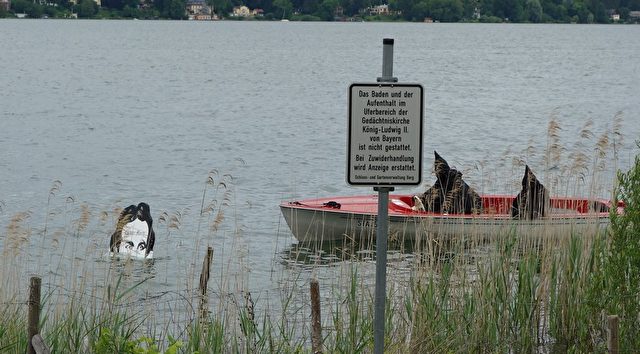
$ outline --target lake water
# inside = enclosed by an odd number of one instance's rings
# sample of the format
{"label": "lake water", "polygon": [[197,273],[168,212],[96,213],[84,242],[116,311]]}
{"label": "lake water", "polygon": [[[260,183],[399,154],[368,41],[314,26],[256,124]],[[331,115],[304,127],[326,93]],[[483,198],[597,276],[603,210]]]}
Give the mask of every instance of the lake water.
{"label": "lake water", "polygon": [[[213,288],[249,291],[262,303],[294,282],[312,275],[330,281],[342,267],[297,266],[283,256],[295,241],[282,218],[277,204],[286,199],[373,192],[369,189],[346,185],[347,89],[352,82],[371,82],[381,75],[382,38],[395,38],[394,73],[400,82],[421,83],[425,89],[424,183],[432,184],[433,149],[464,173],[467,182],[481,192],[516,193],[523,169],[517,160],[527,162],[545,183],[546,172],[567,169],[576,148],[592,158],[598,138],[605,132],[622,131],[624,141],[611,134],[610,144],[615,142],[619,168],[628,168],[638,152],[634,142],[640,135],[640,26],[563,25],[344,23],[0,20],[0,66],[0,245],[8,249],[7,229],[16,219],[29,238],[14,248],[20,254],[16,288],[26,288],[26,275],[42,274],[45,286],[55,287],[92,276],[97,287],[104,284],[103,270],[110,264],[104,256],[116,216],[114,210],[143,201],[150,204],[156,232],[156,261],[138,275],[151,278],[146,290],[162,305],[162,295],[194,286],[207,245],[214,246]],[[565,149],[563,163],[545,164],[543,157],[548,143],[548,123],[553,118],[560,124],[559,140]],[[603,198],[612,176],[610,166],[603,175]],[[582,138],[579,131],[591,120],[592,137]],[[216,201],[210,214],[199,216],[203,204]],[[217,229],[214,224],[221,207],[225,216]],[[619,111],[623,120],[618,128],[613,119]],[[418,193],[418,187],[400,190]]]}

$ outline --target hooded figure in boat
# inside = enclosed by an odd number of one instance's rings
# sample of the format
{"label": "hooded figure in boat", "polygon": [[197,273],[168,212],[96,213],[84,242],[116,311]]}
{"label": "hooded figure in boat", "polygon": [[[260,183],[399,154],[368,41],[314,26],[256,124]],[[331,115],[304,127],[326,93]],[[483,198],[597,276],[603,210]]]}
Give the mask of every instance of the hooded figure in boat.
{"label": "hooded figure in boat", "polygon": [[414,203],[418,205],[417,210],[421,209],[427,212],[457,214],[479,214],[482,209],[482,201],[478,193],[465,182],[462,178],[462,173],[454,169],[450,168],[446,160],[441,157],[435,150],[434,152],[435,157],[434,164],[434,170],[437,179],[434,185],[421,195],[414,197]]}
{"label": "hooded figure in boat", "polygon": [[137,206],[133,205],[128,206],[121,212],[116,225],[116,230],[112,235],[110,241],[110,251],[114,254],[121,254],[137,258],[153,258],[153,249],[155,241],[155,233],[152,227],[153,221],[150,212],[150,208],[148,204],[141,202]]}
{"label": "hooded figure in boat", "polygon": [[526,164],[524,175],[522,181],[522,189],[513,201],[511,211],[512,218],[519,219],[524,219],[531,220],[546,216],[548,212],[550,201],[549,193],[544,186],[540,183],[531,169]]}

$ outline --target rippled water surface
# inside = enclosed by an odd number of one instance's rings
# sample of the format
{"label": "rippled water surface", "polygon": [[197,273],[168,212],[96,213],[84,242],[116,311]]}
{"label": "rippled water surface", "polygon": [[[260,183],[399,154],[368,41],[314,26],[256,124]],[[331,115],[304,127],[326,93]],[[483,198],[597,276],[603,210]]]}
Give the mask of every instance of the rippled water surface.
{"label": "rippled water surface", "polygon": [[[152,277],[151,294],[187,287],[188,279],[198,272],[207,245],[213,246],[216,272],[226,270],[257,295],[283,287],[282,275],[292,268],[282,254],[294,241],[279,213],[280,200],[341,194],[371,193],[370,189],[348,187],[345,181],[347,112],[347,87],[354,82],[371,82],[381,75],[382,38],[395,38],[394,74],[402,82],[421,83],[425,89],[424,183],[431,183],[432,150],[437,149],[452,165],[464,170],[467,183],[484,192],[515,193],[522,172],[514,160],[524,161],[543,177],[548,165],[543,162],[549,119],[557,120],[566,160],[574,148],[592,157],[600,134],[615,130],[614,117],[621,111],[623,142],[614,134],[619,168],[628,167],[637,151],[633,142],[640,134],[640,26],[629,26],[231,22],[105,21],[1,20],[0,25],[0,181],[0,244],[7,248],[6,229],[17,220],[31,237],[17,248],[26,255],[23,274],[38,273],[50,278],[89,271],[88,277],[110,264],[104,257],[117,208],[144,200],[151,205],[156,233],[156,262],[141,272]],[[581,138],[580,131],[586,126],[594,135]],[[210,207],[211,213],[200,216],[202,205]],[[324,269],[319,276],[332,277],[332,271]],[[84,230],[83,209],[89,220]],[[610,186],[611,173],[602,178]],[[550,168],[566,168],[568,162]]]}

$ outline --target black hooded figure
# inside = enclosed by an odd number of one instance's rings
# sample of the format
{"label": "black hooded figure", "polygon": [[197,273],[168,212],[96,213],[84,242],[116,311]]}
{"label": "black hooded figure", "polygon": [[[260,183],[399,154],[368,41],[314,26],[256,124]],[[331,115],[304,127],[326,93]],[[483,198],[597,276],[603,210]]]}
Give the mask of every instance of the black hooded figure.
{"label": "black hooded figure", "polygon": [[434,185],[419,197],[424,207],[425,211],[439,213],[466,214],[476,214],[480,213],[482,206],[481,197],[462,179],[462,173],[457,170],[450,167],[446,160],[441,157],[435,150],[434,152],[434,171],[437,179]]}
{"label": "black hooded figure", "polygon": [[511,211],[512,218],[519,219],[524,219],[531,220],[546,216],[549,208],[549,194],[546,188],[539,181],[531,169],[526,164],[524,175],[522,181],[522,189],[513,201]]}

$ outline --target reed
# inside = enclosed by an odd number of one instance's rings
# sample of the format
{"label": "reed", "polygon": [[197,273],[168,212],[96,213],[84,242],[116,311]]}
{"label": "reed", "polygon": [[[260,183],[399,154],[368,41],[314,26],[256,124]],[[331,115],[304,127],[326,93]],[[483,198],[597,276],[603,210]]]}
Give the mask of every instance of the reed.
{"label": "reed", "polygon": [[[608,312],[604,315],[618,315],[622,324],[620,328],[621,352],[636,350],[640,345],[640,339],[638,335],[640,326],[640,274],[640,270],[637,265],[640,264],[640,240],[638,236],[640,232],[640,157],[636,155],[633,167],[628,172],[618,172],[617,184],[614,193],[614,203],[621,199],[626,203],[624,215],[611,214],[611,232],[610,237],[602,241],[602,246],[597,249],[597,262],[594,267],[595,276],[592,284],[593,294],[589,301],[599,308]],[[640,140],[635,144],[640,148]],[[601,328],[597,328],[601,332],[605,332]]]}
{"label": "reed", "polygon": [[342,353],[362,353],[373,347],[373,323],[372,319],[373,307],[373,301],[372,296],[367,296],[366,292],[361,291],[367,288],[358,283],[362,280],[358,275],[357,267],[354,266],[351,270],[351,275],[349,285],[346,294],[340,296],[344,302],[336,304],[332,312],[334,330],[329,336],[329,352]]}
{"label": "reed", "polygon": [[[162,264],[107,261],[96,261],[87,266],[76,259],[77,247],[98,247],[89,242],[71,248],[71,256],[59,250],[72,241],[85,240],[114,222],[119,210],[96,212],[72,199],[64,199],[62,212],[57,211],[55,195],[60,194],[61,184],[56,182],[49,197],[42,232],[33,227],[29,212],[13,215],[4,233],[0,263],[0,353],[23,353],[27,342],[25,279],[18,270],[26,264],[25,247],[45,243],[30,236],[41,233],[44,241],[57,240],[51,247],[48,264],[54,265],[44,274],[45,286],[40,328],[43,337],[54,353],[308,353],[312,351],[308,279],[319,279],[322,311],[322,349],[332,353],[367,353],[373,350],[373,244],[347,241],[338,245],[299,245],[279,255],[286,260],[276,276],[279,289],[261,293],[251,289],[243,229],[233,220],[235,200],[232,175],[220,175],[214,169],[207,178],[197,212],[192,215],[190,210],[162,211],[157,223],[168,240],[174,235],[196,237],[194,252],[199,259],[185,261],[184,278],[172,291],[157,291],[168,283],[154,271]],[[473,234],[462,240],[442,241],[430,234],[408,245],[399,237],[390,243],[385,349],[388,353],[413,352],[583,352],[606,353],[606,315],[619,315],[621,352],[630,352],[639,347],[640,261],[640,162],[637,157],[631,171],[619,174],[614,199],[623,199],[628,206],[624,215],[611,214],[611,229],[594,235],[544,234],[528,240],[511,231],[486,239]],[[549,126],[549,141],[545,161],[550,167],[546,178],[558,180],[550,188],[567,193],[599,193],[603,186],[592,187],[586,180],[604,177],[602,162],[622,141],[615,129],[597,138],[594,155],[569,153],[564,163],[559,125],[553,121]],[[206,311],[200,311],[199,266],[208,246],[235,257],[214,257]],[[589,120],[581,129],[581,149],[594,136]],[[513,160],[519,163],[536,156],[530,148]],[[54,229],[60,216],[64,219],[60,230]],[[97,275],[103,284],[87,280]],[[154,312],[160,306],[163,316]],[[576,185],[568,187],[567,178]]]}

